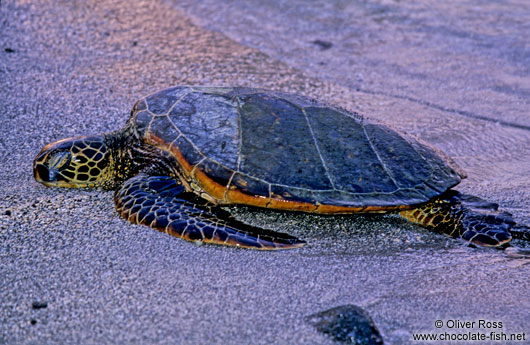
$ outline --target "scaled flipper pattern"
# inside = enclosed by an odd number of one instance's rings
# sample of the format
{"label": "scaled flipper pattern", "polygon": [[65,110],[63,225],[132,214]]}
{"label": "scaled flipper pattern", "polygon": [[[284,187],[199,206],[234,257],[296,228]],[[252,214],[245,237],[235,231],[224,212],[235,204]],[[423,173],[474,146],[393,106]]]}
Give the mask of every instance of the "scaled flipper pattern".
{"label": "scaled flipper pattern", "polygon": [[509,231],[515,224],[511,214],[507,212],[498,211],[498,204],[488,202],[477,197],[462,194],[454,190],[450,190],[431,201],[415,209],[403,211],[400,214],[409,220],[430,229],[447,234],[455,238],[461,238],[466,241],[482,246],[495,247],[502,245],[510,241],[512,236]]}
{"label": "scaled flipper pattern", "polygon": [[116,191],[114,199],[116,209],[121,216],[133,223],[146,225],[155,229],[186,240],[264,250],[288,249],[302,246],[305,242],[289,235],[251,226],[237,220],[226,211],[187,191],[170,176],[150,176],[144,172],[126,181],[121,188]]}

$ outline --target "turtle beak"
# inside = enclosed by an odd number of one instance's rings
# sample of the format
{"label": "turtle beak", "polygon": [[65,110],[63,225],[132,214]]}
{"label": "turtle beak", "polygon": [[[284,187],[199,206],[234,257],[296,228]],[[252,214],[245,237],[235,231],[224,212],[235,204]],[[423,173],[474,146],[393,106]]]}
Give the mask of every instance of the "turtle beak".
{"label": "turtle beak", "polygon": [[[34,177],[36,181],[45,185],[50,186],[57,185],[59,181],[64,179],[59,172],[61,167],[64,163],[68,164],[70,159],[70,152],[53,152],[46,146],[37,156],[34,160],[33,165],[33,171]],[[53,157],[50,157],[50,153],[53,153]]]}
{"label": "turtle beak", "polygon": [[42,183],[49,182],[49,170],[46,165],[46,157],[48,152],[43,149],[35,158],[33,162],[33,174],[36,181]]}
{"label": "turtle beak", "polygon": [[49,171],[47,167],[43,164],[37,163],[35,163],[33,169],[34,177],[37,182],[44,183],[49,182]]}

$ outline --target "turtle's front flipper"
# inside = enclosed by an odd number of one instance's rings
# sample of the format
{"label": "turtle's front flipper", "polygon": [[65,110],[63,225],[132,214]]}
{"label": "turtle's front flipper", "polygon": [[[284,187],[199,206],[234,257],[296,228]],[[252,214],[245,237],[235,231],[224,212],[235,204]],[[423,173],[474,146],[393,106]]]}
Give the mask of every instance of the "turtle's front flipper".
{"label": "turtle's front flipper", "polygon": [[450,190],[434,199],[430,202],[417,208],[400,212],[401,215],[413,222],[433,230],[445,233],[454,237],[460,237],[465,240],[481,246],[499,246],[510,241],[511,237],[509,230],[515,223],[510,213],[498,211],[498,205],[473,196],[464,195],[456,191]]}
{"label": "turtle's front flipper", "polygon": [[116,208],[120,215],[131,222],[145,225],[189,241],[195,241],[263,250],[288,249],[302,246],[305,242],[301,241],[294,237],[284,234],[251,226],[238,221],[227,212],[190,192],[186,192],[183,186],[177,183],[173,178],[166,176],[150,176],[141,172],[140,174],[126,181],[122,187],[116,191],[114,199]]}

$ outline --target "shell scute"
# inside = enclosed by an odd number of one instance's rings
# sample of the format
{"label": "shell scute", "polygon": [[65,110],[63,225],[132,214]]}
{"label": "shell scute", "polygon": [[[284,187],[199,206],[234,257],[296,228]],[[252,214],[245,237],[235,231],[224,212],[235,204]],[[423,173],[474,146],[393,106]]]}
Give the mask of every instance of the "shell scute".
{"label": "shell scute", "polygon": [[282,99],[274,98],[262,93],[242,97],[240,112],[241,116],[241,131],[242,135],[240,171],[272,183],[314,189],[327,189],[332,187],[316,147],[311,139],[312,135],[305,116],[301,108]]}
{"label": "shell scute", "polygon": [[[182,164],[186,162],[188,166],[183,168],[188,172],[190,172],[192,168],[202,160],[204,159],[204,156],[199,153],[186,137],[181,136],[171,145],[170,149],[173,154],[177,155],[181,155],[185,162],[179,161]],[[175,157],[178,159],[181,157]]]}
{"label": "shell scute", "polygon": [[394,191],[398,188],[387,173],[376,152],[367,138],[364,129],[364,123],[354,118],[346,116],[342,113],[333,109],[309,107],[305,110],[312,126],[316,142],[319,147],[324,162],[331,177],[335,189],[356,193],[371,193],[375,191],[386,193]]}
{"label": "shell scute", "polygon": [[223,96],[211,94],[204,94],[193,92],[183,97],[173,108],[169,114],[171,121],[177,125],[179,130],[203,155],[213,159],[230,168],[235,168],[238,158],[238,150],[239,138],[237,104],[235,101]]}
{"label": "shell scute", "polygon": [[270,188],[269,184],[256,178],[254,178],[240,172],[236,172],[233,177],[231,181],[230,188],[236,188],[240,190],[245,192],[250,195],[254,195],[269,198]]}
{"label": "shell scute", "polygon": [[205,159],[196,166],[196,169],[203,172],[214,182],[226,188],[227,187],[234,172],[234,171],[223,166],[218,163],[213,161],[209,159]]}
{"label": "shell scute", "polygon": [[149,130],[151,134],[152,132],[156,137],[161,139],[167,148],[175,139],[176,139],[180,136],[180,132],[178,130],[171,122],[167,116],[156,116],[152,119]]}
{"label": "shell scute", "polygon": [[167,114],[170,110],[180,99],[191,91],[189,87],[177,87],[173,88],[162,90],[152,95],[148,96],[145,100],[148,110],[153,114],[159,115],[160,114]]}
{"label": "shell scute", "polygon": [[310,190],[303,188],[295,188],[287,186],[277,185],[271,185],[271,196],[274,198],[280,199],[288,201],[309,203],[312,204],[316,204],[317,200],[314,195],[312,190]]}
{"label": "shell scute", "polygon": [[139,134],[141,136],[145,136],[145,134],[148,129],[150,123],[153,116],[152,114],[145,110],[133,114],[134,123],[136,130]]}

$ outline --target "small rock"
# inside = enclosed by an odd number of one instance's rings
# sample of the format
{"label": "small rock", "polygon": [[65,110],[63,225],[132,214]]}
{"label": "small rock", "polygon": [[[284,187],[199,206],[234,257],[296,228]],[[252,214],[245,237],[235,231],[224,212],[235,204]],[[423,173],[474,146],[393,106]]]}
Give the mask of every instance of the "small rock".
{"label": "small rock", "polygon": [[321,50],[325,50],[329,49],[334,45],[330,42],[321,40],[317,40],[319,39],[312,41],[311,43],[318,46]]}
{"label": "small rock", "polygon": [[345,344],[368,345],[384,345],[383,340],[375,324],[367,312],[360,308],[354,305],[345,305],[337,307],[318,313],[308,316],[306,320],[311,324],[316,327],[318,331],[329,335],[335,340]]}
{"label": "small rock", "polygon": [[32,308],[35,309],[40,309],[47,308],[47,302],[34,301],[32,304]]}

